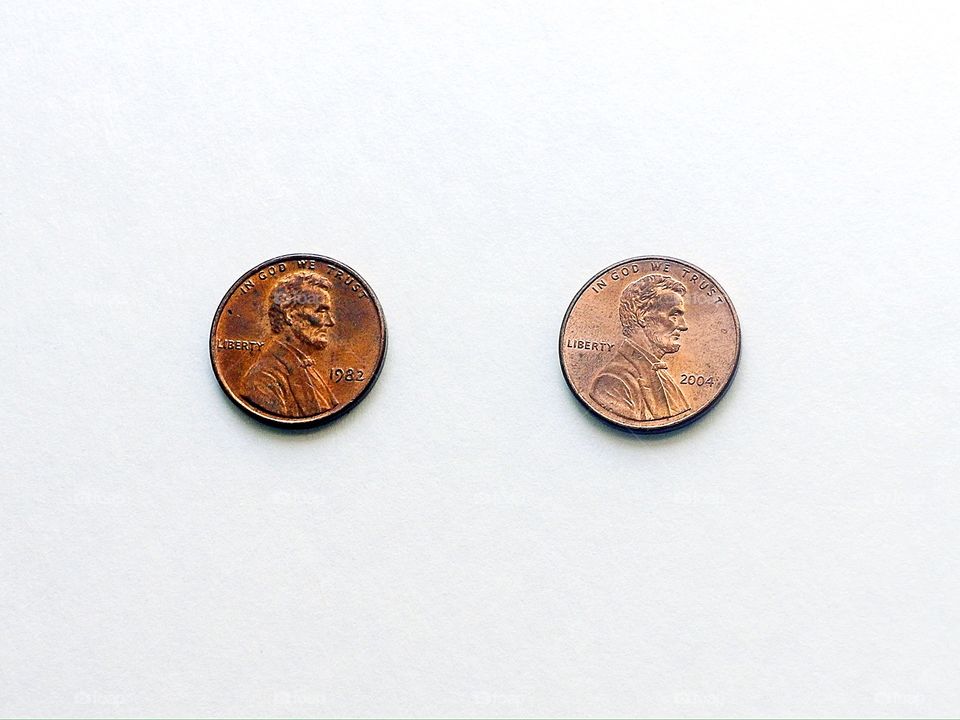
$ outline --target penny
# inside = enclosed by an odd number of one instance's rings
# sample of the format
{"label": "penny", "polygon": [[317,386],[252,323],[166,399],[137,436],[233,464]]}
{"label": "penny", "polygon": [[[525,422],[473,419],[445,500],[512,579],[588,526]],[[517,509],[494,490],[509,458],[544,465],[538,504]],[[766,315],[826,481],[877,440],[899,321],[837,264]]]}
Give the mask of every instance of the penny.
{"label": "penny", "polygon": [[358,403],[372,387],[382,367],[386,349],[386,327],[382,309],[371,287],[355,271],[339,261],[313,254],[291,254],[269,260],[244,273],[227,292],[215,313],[210,334],[210,357],[217,380],[228,397],[247,413],[272,425],[302,427],[316,425],[340,416]]}
{"label": "penny", "polygon": [[735,374],[740,354],[740,324],[730,298],[713,277],[690,263],[668,257],[640,256],[610,266],[592,277],[575,296],[565,315],[560,332],[560,364],[570,390],[589,410],[608,422],[627,430],[654,432],[669,430],[689,423],[710,409],[726,391]]}

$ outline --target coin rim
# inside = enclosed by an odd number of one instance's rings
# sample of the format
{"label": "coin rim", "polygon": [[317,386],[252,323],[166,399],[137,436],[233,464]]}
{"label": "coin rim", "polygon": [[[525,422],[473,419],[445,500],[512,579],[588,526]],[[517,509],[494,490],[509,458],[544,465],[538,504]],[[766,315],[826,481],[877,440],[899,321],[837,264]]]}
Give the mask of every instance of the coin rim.
{"label": "coin rim", "polygon": [[[712,275],[693,264],[681,259],[663,255],[645,255],[626,259],[608,266],[591,277],[574,296],[567,309],[561,324],[558,342],[558,353],[561,370],[566,384],[576,399],[594,415],[613,427],[636,434],[655,434],[673,431],[685,427],[707,414],[726,393],[733,382],[738,370],[742,346],[742,334],[738,315],[729,294]],[[602,414],[588,403],[575,388],[568,374],[563,355],[563,340],[566,327],[570,314],[585,291],[593,285],[596,280],[608,272],[628,263],[640,262],[647,260],[661,260],[682,265],[707,276],[725,297],[735,323],[737,344],[732,370],[725,384],[710,401],[692,415],[671,424],[652,427],[635,426],[619,422]]]}
{"label": "coin rim", "polygon": [[[373,388],[383,367],[387,352],[387,327],[385,315],[382,307],[370,284],[358,273],[345,263],[330,257],[313,253],[287,253],[262,262],[241,275],[225,294],[216,311],[211,324],[209,343],[209,352],[212,370],[222,390],[233,402],[245,412],[260,421],[276,427],[293,428],[306,428],[319,426],[342,416],[358,405]],[[339,267],[350,274],[358,281],[363,284],[368,295],[374,303],[382,329],[379,360],[369,382],[353,400],[332,412],[306,418],[281,418],[266,413],[246,403],[233,392],[222,378],[218,370],[214,352],[215,332],[222,313],[228,301],[241,284],[251,275],[272,264],[301,258],[312,259]]]}

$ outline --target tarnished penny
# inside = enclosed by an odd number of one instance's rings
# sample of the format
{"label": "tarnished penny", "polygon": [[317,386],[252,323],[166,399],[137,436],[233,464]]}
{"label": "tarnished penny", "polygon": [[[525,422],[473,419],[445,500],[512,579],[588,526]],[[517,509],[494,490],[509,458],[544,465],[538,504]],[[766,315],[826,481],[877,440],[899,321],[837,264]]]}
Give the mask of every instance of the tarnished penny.
{"label": "tarnished penny", "polygon": [[281,426],[311,426],[333,419],[355,406],[372,387],[382,367],[386,348],[386,328],[382,309],[371,287],[353,270],[339,261],[313,254],[291,254],[266,261],[241,276],[225,295],[214,317],[210,335],[210,354],[214,372],[225,393],[241,408],[262,421]]}
{"label": "tarnished penny", "polygon": [[643,256],[612,265],[591,278],[575,296],[564,318],[560,334],[560,363],[568,385],[579,400],[602,419],[628,430],[658,432],[680,427],[702,415],[724,394],[736,371],[740,350],[740,323],[730,298],[713,277],[690,263],[666,257]]}

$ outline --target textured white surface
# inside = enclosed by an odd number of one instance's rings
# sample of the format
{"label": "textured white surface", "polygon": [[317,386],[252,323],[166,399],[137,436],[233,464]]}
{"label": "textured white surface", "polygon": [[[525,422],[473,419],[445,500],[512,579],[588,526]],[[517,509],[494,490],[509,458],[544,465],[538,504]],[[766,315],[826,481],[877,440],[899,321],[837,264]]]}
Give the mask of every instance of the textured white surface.
{"label": "textured white surface", "polygon": [[[2,330],[0,533],[0,712],[10,715],[904,716],[955,715],[960,707],[957,270],[960,265],[960,11],[956,3],[403,3],[4,3],[0,7],[0,211]],[[595,422],[566,390],[557,362],[557,332],[569,299],[595,271],[626,256],[665,253],[701,265],[729,290],[744,326],[741,371],[727,397],[702,421],[670,437],[634,438]],[[245,418],[218,389],[207,360],[208,325],[222,294],[248,266],[291,250],[324,253],[351,264],[373,285],[387,313],[391,345],[380,383],[353,414],[312,434],[284,434]]]}

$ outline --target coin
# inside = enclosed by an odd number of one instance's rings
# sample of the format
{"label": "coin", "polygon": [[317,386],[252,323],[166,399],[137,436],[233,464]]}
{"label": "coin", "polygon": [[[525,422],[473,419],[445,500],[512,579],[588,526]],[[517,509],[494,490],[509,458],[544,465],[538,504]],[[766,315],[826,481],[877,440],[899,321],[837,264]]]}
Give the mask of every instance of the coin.
{"label": "coin", "polygon": [[564,377],[572,392],[587,408],[607,422],[632,431],[658,432],[678,428],[701,416],[717,402],[729,386],[737,368],[740,351],[740,324],[729,296],[712,276],[690,263],[668,257],[642,256],[611,265],[592,277],[575,296],[566,313],[560,331],[560,362]]}
{"label": "coin", "polygon": [[355,406],[370,390],[381,371],[386,349],[386,327],[382,309],[370,285],[346,264],[315,254],[292,254],[265,261],[240,277],[223,297],[214,317],[210,334],[210,356],[215,376],[227,396],[246,412],[263,421],[278,426],[310,427],[333,419]]}

